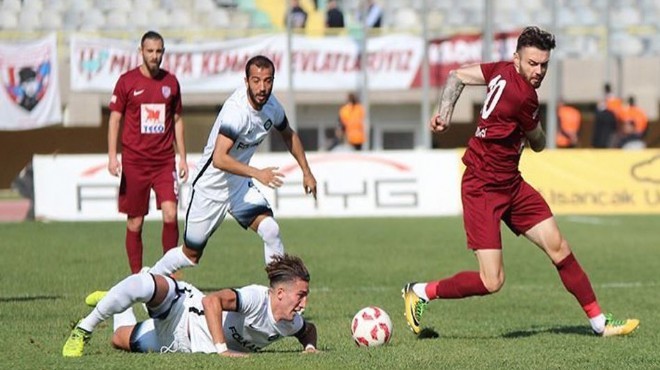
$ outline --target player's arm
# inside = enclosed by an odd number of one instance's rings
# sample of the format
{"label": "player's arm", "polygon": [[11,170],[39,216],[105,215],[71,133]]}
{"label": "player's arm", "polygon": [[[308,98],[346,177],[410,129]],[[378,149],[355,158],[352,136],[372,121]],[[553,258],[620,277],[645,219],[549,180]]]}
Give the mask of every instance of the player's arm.
{"label": "player's arm", "polygon": [[315,178],[312,173],[306,158],[305,152],[301,141],[297,133],[287,124],[285,128],[279,131],[285,144],[292,155],[295,158],[301,169],[303,174],[303,185],[305,193],[313,195],[316,200],[317,188],[317,184]]}
{"label": "player's arm", "polygon": [[281,187],[283,174],[277,171],[277,167],[268,167],[261,170],[238,161],[232,157],[229,153],[231,149],[234,145],[235,141],[226,135],[220,133],[217,138],[212,160],[213,166],[221,170],[237,175],[256,179],[263,184],[272,188]]}
{"label": "player's arm", "polygon": [[481,67],[478,63],[473,65],[465,66],[450,72],[444,87],[439,101],[437,114],[432,118],[429,126],[433,132],[445,132],[449,127],[454,108],[463,90],[466,85],[485,85],[485,79]]}
{"label": "player's arm", "polygon": [[526,131],[525,134],[527,138],[528,142],[530,146],[533,151],[538,152],[542,151],[545,147],[546,143],[546,136],[544,130],[539,122],[534,129],[530,131]]}
{"label": "player's arm", "polygon": [[237,311],[237,294],[234,290],[228,289],[224,289],[208,295],[201,299],[204,310],[204,316],[206,320],[208,328],[219,355],[231,357],[243,357],[248,355],[246,354],[228,350],[226,344],[226,340],[222,326],[222,317],[223,311]]}
{"label": "player's arm", "polygon": [[187,154],[185,144],[184,128],[184,124],[182,116],[178,114],[175,114],[174,119],[175,141],[175,145],[179,156],[179,160],[178,173],[180,179],[184,182],[187,180],[189,171],[187,163]]}
{"label": "player's arm", "polygon": [[303,347],[303,352],[308,353],[312,353],[317,352],[316,345],[317,347],[317,331],[315,325],[312,323],[305,321],[303,327],[295,336],[300,343]]}
{"label": "player's arm", "polygon": [[119,130],[120,125],[122,117],[122,113],[115,111],[111,111],[108,123],[108,170],[110,174],[114,176],[118,176],[121,172],[121,165],[117,158],[117,149]]}

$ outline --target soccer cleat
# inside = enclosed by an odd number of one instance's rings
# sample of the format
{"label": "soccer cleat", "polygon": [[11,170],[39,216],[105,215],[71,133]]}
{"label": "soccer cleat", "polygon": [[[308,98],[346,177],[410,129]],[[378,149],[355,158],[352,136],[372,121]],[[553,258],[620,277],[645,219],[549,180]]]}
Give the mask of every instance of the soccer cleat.
{"label": "soccer cleat", "polygon": [[610,313],[605,315],[606,319],[605,328],[602,334],[603,337],[627,335],[634,331],[639,325],[639,320],[637,319],[615,320]]}
{"label": "soccer cleat", "polygon": [[407,283],[402,290],[402,296],[404,300],[405,311],[404,313],[408,325],[415,335],[419,334],[421,330],[420,325],[420,321],[424,311],[428,303],[428,301],[420,297],[414,292],[412,288],[415,283]]}
{"label": "soccer cleat", "polygon": [[85,303],[89,306],[92,307],[96,307],[97,304],[106,296],[107,292],[108,291],[95,291],[87,296],[85,299]]}
{"label": "soccer cleat", "polygon": [[62,350],[62,355],[65,357],[82,357],[85,344],[89,341],[91,337],[91,333],[77,326],[73,328],[73,329]]}

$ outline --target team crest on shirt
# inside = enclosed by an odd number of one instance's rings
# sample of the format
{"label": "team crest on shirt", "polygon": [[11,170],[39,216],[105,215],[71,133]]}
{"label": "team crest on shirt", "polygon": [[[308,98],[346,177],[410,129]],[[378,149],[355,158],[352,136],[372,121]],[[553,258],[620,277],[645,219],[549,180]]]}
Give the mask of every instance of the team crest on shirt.
{"label": "team crest on shirt", "polygon": [[169,98],[171,94],[171,88],[168,86],[162,86],[161,89],[162,94],[165,99]]}
{"label": "team crest on shirt", "polygon": [[271,128],[273,124],[271,120],[269,119],[264,122],[263,126],[266,131],[270,129]]}

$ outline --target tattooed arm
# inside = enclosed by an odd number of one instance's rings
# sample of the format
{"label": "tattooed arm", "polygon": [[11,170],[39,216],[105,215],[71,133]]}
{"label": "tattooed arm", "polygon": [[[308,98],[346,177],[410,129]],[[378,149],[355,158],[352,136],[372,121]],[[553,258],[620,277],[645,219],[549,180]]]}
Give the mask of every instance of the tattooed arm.
{"label": "tattooed arm", "polygon": [[431,120],[429,124],[430,128],[433,132],[445,132],[449,127],[454,107],[465,85],[485,85],[485,80],[479,64],[475,64],[459,68],[450,72],[442,92],[439,103],[438,111]]}

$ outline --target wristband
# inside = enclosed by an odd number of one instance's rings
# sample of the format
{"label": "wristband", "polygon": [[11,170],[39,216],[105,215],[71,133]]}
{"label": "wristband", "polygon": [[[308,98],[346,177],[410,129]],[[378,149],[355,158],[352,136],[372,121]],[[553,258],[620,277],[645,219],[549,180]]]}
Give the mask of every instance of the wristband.
{"label": "wristband", "polygon": [[315,346],[311,344],[307,344],[304,349],[307,350],[315,350],[316,348]]}
{"label": "wristband", "polygon": [[215,343],[215,347],[218,354],[220,354],[226,352],[228,349],[226,343]]}

